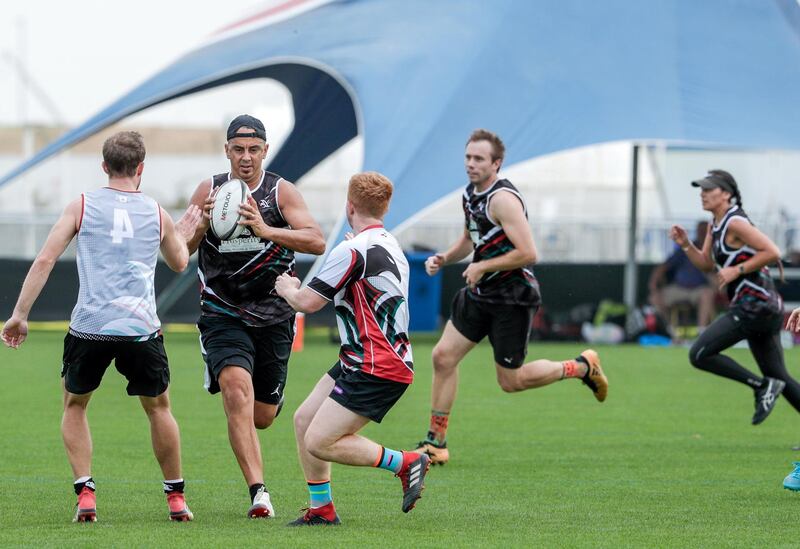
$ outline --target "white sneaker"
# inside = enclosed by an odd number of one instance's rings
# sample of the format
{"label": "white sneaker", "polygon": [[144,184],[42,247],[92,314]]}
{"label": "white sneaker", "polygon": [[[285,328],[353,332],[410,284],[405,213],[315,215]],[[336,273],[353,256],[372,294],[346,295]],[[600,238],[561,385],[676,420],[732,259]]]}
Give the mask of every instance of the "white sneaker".
{"label": "white sneaker", "polygon": [[258,491],[253,499],[253,502],[247,513],[248,518],[273,518],[275,514],[270,498],[269,492],[262,486]]}

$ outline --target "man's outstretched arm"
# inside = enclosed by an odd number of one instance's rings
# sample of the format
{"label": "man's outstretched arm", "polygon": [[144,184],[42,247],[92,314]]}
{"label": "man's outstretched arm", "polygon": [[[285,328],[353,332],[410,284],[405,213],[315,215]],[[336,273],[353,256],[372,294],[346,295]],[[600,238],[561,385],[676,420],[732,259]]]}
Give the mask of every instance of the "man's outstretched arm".
{"label": "man's outstretched arm", "polygon": [[33,263],[23,283],[18,299],[11,317],[5,324],[0,337],[7,346],[17,348],[23,343],[27,336],[27,319],[33,305],[47,281],[55,263],[63,253],[78,230],[80,221],[82,205],[82,198],[78,198],[67,206],[59,219],[52,228],[45,243]]}

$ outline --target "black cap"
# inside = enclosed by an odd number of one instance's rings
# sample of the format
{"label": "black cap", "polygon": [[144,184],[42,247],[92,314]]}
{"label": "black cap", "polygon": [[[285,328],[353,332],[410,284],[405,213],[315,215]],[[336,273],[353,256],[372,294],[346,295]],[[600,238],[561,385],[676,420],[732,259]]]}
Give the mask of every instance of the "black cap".
{"label": "black cap", "polygon": [[704,178],[690,182],[693,187],[699,187],[705,190],[709,190],[715,188],[719,188],[732,194],[737,194],[738,186],[732,175],[723,170],[711,170]]}
{"label": "black cap", "polygon": [[[239,137],[254,137],[266,141],[266,132],[263,123],[258,119],[252,116],[245,114],[235,117],[227,129],[227,140],[229,141],[234,138]],[[238,131],[241,127],[251,128],[254,131]]]}

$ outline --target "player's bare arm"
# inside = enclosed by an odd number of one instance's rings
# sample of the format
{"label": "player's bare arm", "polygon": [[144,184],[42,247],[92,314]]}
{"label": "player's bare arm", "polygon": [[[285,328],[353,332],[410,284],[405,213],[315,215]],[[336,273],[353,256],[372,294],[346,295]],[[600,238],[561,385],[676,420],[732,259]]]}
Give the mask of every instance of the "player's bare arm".
{"label": "player's bare arm", "polygon": [[710,226],[704,240],[702,248],[698,249],[690,239],[687,231],[681,225],[673,225],[670,230],[670,237],[674,242],[680,246],[692,263],[700,270],[706,272],[710,272],[714,270],[714,262],[711,256],[712,239]]}
{"label": "player's bare arm", "polygon": [[282,215],[291,228],[276,228],[265,224],[254,199],[250,196],[247,203],[240,206],[240,212],[243,217],[239,224],[250,226],[253,233],[263,239],[270,240],[285,247],[297,252],[321,255],[325,250],[325,239],[319,226],[310,214],[302,196],[292,183],[281,179],[278,197],[279,207]]}
{"label": "player's bare arm", "polygon": [[210,226],[210,213],[214,204],[214,195],[211,191],[212,187],[212,183],[211,179],[206,179],[199,184],[192,196],[190,200],[190,205],[196,205],[202,212],[202,217],[195,230],[193,237],[187,241],[188,251],[190,255],[196,251]]}
{"label": "player's bare arm", "polygon": [[65,250],[78,231],[81,218],[82,199],[78,198],[69,204],[51,230],[45,243],[33,263],[24,281],[11,318],[6,322],[0,335],[7,346],[17,348],[23,343],[27,336],[27,319],[33,305],[47,281],[55,263]]}
{"label": "player's bare arm", "polygon": [[305,313],[313,313],[323,308],[328,302],[328,300],[307,287],[301,288],[301,282],[298,278],[290,276],[286,273],[282,273],[276,280],[275,285],[276,292],[280,297],[284,298],[295,311]]}
{"label": "player's bare arm", "polygon": [[469,287],[474,287],[485,273],[511,270],[535,263],[537,259],[537,252],[533,237],[520,200],[514,195],[508,192],[499,192],[491,198],[489,205],[489,214],[503,229],[514,248],[506,253],[490,259],[472,263],[468,266],[463,275]]}
{"label": "player's bare arm", "polygon": [[740,264],[721,268],[717,276],[720,289],[743,274],[746,274],[757,271],[766,266],[780,260],[781,254],[779,248],[755,226],[740,218],[733,218],[728,225],[726,236],[726,243],[737,248],[745,245],[757,251],[753,256]]}
{"label": "player's bare arm", "polygon": [[162,207],[160,210],[162,229],[161,251],[167,265],[175,272],[181,272],[185,270],[188,264],[189,254],[187,243],[195,236],[197,229],[203,218],[202,210],[192,203],[176,224],[169,215]]}
{"label": "player's bare arm", "polygon": [[455,242],[444,252],[438,253],[427,258],[425,264],[426,273],[431,276],[435,275],[443,266],[459,261],[469,255],[473,250],[473,245],[468,233],[465,229],[459,239]]}

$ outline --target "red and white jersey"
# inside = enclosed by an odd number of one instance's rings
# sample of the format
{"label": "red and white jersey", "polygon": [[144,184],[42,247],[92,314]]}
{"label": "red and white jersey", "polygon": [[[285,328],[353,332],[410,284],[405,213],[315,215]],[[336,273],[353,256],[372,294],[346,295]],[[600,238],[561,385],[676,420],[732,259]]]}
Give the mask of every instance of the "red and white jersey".
{"label": "red and white jersey", "polygon": [[307,286],[328,300],[333,300],[342,344],[339,357],[344,369],[359,369],[374,376],[408,384],[413,381],[413,366],[412,351],[408,335],[409,316],[408,297],[409,265],[395,238],[379,224],[366,228],[353,238],[342,242],[332,250],[317,275]]}

